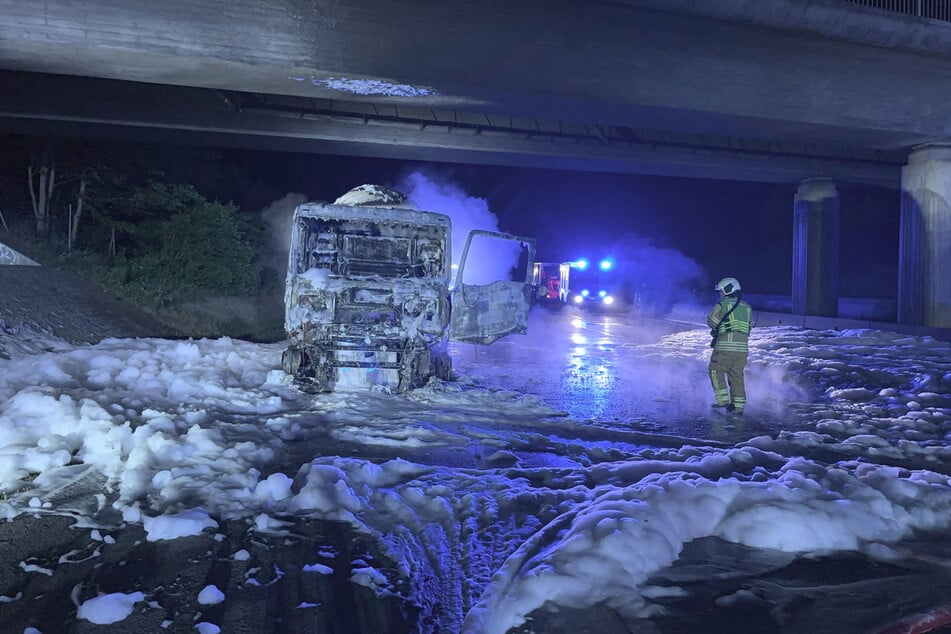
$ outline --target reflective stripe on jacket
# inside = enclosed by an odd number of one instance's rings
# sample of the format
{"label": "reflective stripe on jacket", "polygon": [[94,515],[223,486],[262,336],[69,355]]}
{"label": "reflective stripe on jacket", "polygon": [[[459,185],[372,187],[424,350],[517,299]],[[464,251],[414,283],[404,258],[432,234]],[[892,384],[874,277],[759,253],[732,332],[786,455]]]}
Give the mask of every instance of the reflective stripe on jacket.
{"label": "reflective stripe on jacket", "polygon": [[[733,297],[724,297],[713,308],[707,316],[707,323],[716,334],[715,350],[721,350],[741,352],[748,352],[748,343],[752,317],[752,308],[748,303]],[[738,301],[739,305],[723,321],[722,316],[727,314]]]}

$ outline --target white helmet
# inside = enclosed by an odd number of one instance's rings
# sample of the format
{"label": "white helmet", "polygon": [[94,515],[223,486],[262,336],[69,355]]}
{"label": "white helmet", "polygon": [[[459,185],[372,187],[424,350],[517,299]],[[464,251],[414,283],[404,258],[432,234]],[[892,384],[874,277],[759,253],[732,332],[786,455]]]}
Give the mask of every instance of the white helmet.
{"label": "white helmet", "polygon": [[732,277],[727,277],[720,280],[715,286],[715,290],[723,292],[726,295],[731,295],[737,291],[741,290],[741,286],[738,280]]}

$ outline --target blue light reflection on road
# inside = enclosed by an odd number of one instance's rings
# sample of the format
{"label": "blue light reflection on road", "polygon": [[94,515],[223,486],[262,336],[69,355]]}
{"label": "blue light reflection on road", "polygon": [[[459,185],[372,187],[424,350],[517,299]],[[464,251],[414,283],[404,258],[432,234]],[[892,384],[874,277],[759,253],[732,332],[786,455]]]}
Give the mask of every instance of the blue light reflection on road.
{"label": "blue light reflection on road", "polygon": [[[559,310],[535,309],[529,314],[528,334],[506,337],[489,346],[454,343],[449,344],[454,367],[461,380],[479,386],[504,389],[536,396],[572,420],[587,426],[624,433],[632,432],[683,438],[724,438],[723,429],[711,417],[706,348],[687,349],[675,341],[664,343],[665,337],[681,330],[705,330],[705,326],[646,318],[635,314],[603,314],[568,306]],[[729,433],[731,440],[756,436],[761,428],[747,423],[745,429],[737,428]]]}
{"label": "blue light reflection on road", "polygon": [[[602,418],[606,411],[615,383],[615,366],[612,359],[604,354],[613,348],[610,333],[611,320],[607,319],[599,323],[593,323],[581,318],[571,319],[573,331],[570,336],[571,341],[575,346],[569,349],[561,376],[563,392],[576,396],[576,404],[584,404],[584,409],[575,409],[572,415],[583,419]],[[589,337],[587,333],[590,327],[595,337]],[[589,340],[597,341],[596,345],[588,346]]]}
{"label": "blue light reflection on road", "polygon": [[[583,312],[572,307],[561,310],[535,310],[530,314],[528,333],[522,336],[509,336],[489,346],[454,343],[450,345],[455,367],[461,376],[476,383],[536,395],[575,420],[609,420],[642,421],[657,409],[658,393],[671,391],[660,382],[646,383],[640,379],[645,373],[638,346],[655,343],[665,335],[678,330],[677,326],[664,322],[633,319],[628,315],[611,315]],[[698,358],[696,372],[701,380],[705,380],[702,364],[704,360]],[[683,394],[685,385],[678,385],[674,392]],[[686,374],[678,373],[678,380],[687,381]]]}

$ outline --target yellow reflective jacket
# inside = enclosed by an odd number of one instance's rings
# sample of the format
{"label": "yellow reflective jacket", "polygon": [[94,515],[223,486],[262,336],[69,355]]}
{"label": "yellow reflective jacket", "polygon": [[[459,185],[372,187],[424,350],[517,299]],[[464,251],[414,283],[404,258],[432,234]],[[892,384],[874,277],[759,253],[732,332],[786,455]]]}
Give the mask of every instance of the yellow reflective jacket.
{"label": "yellow reflective jacket", "polygon": [[[752,317],[752,308],[748,303],[735,297],[728,296],[720,300],[713,308],[707,316],[707,322],[715,339],[714,349],[739,352],[748,352],[748,343]],[[739,301],[739,306],[730,312],[731,308]],[[722,318],[727,315],[726,320]]]}

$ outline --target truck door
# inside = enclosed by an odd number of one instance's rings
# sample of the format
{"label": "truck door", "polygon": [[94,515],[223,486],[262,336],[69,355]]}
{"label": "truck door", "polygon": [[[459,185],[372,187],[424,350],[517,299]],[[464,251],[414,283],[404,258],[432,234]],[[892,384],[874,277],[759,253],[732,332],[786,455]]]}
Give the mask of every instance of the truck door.
{"label": "truck door", "polygon": [[469,233],[459,264],[451,294],[450,339],[464,342],[490,344],[507,334],[524,334],[527,329],[527,318],[532,300],[532,279],[535,249],[534,239],[475,229]]}

